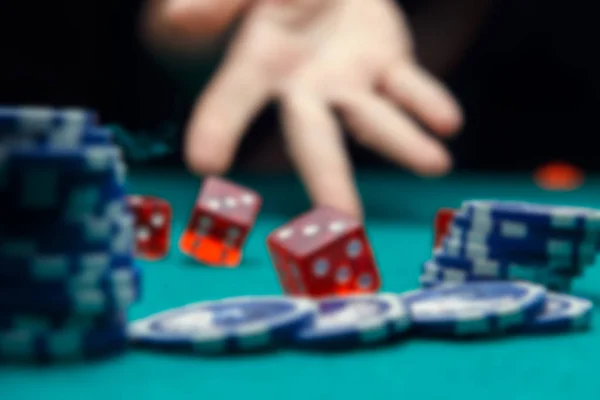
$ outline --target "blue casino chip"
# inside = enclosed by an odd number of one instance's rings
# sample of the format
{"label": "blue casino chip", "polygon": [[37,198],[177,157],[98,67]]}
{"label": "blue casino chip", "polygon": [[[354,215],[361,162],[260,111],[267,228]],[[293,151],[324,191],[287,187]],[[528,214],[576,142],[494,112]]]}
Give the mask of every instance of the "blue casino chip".
{"label": "blue casino chip", "polygon": [[45,224],[39,224],[27,217],[20,223],[10,223],[0,229],[0,276],[5,276],[8,269],[10,275],[32,276],[32,280],[36,280],[35,276],[39,273],[42,279],[46,279],[47,275],[59,270],[81,271],[92,269],[84,266],[70,267],[66,264],[72,265],[89,262],[96,263],[106,260],[102,265],[107,266],[109,258],[124,260],[133,257],[134,237],[134,216],[126,210],[126,201],[122,198],[106,204],[103,216],[87,215],[74,216],[69,220],[52,221]]}
{"label": "blue casino chip", "polygon": [[23,283],[35,284],[40,283],[51,283],[85,275],[92,275],[101,276],[103,272],[131,268],[134,264],[133,254],[125,255],[116,255],[108,252],[88,253],[74,252],[70,254],[36,254],[21,258],[5,257],[0,258],[0,280],[17,285]]}
{"label": "blue casino chip", "polygon": [[54,151],[70,151],[84,148],[89,146],[106,145],[112,144],[113,139],[112,132],[107,129],[98,127],[87,127],[80,130],[66,130],[32,133],[28,134],[18,133],[8,135],[4,132],[0,131],[0,140],[6,148],[14,150],[31,150],[51,152]]}
{"label": "blue casino chip", "polygon": [[554,333],[585,330],[590,328],[592,317],[593,303],[589,300],[569,295],[548,292],[544,309],[531,321],[518,329],[520,332],[535,333]]}
{"label": "blue casino chip", "polygon": [[538,226],[544,228],[580,230],[590,232],[600,232],[600,210],[590,208],[548,205],[523,202],[510,201],[471,200],[463,202],[461,210],[464,214],[475,221],[484,221],[484,223],[498,219],[521,222],[534,226]]}
{"label": "blue casino chip", "polygon": [[496,279],[517,279],[528,276],[529,270],[547,270],[554,271],[561,274],[573,276],[579,276],[583,271],[583,265],[574,265],[568,261],[546,262],[531,262],[524,264],[512,261],[508,259],[494,259],[482,257],[472,258],[457,257],[438,250],[433,254],[432,261],[441,266],[461,269],[466,270],[475,275],[485,277]]}
{"label": "blue casino chip", "polygon": [[295,344],[303,347],[328,349],[353,347],[383,342],[404,332],[410,327],[410,321],[409,314],[404,304],[397,295],[387,294],[379,294],[375,295],[366,295],[330,298],[318,302],[319,311],[313,323],[300,331],[294,339]]}
{"label": "blue casino chip", "polygon": [[48,151],[44,149],[4,148],[0,155],[0,167],[8,171],[46,168],[51,169],[60,168],[64,170],[91,172],[104,172],[113,169],[115,165],[119,163],[122,158],[122,151],[117,147],[110,145],[95,145],[76,149],[58,150]]}
{"label": "blue casino chip", "polygon": [[[50,283],[63,280],[69,280],[83,275],[90,276],[99,276],[110,271],[132,268],[134,258],[134,218],[126,209],[125,199],[111,203],[106,209],[106,219],[91,218],[86,220],[85,229],[66,229],[67,225],[71,227],[75,225],[63,223],[57,230],[49,230],[40,234],[23,235],[22,229],[18,229],[19,235],[9,230],[4,235],[0,234],[0,277],[7,284],[19,285],[25,283],[29,284]],[[68,233],[80,233],[80,237],[70,237]],[[59,225],[50,225],[54,228]]]}
{"label": "blue casino chip", "polygon": [[424,263],[422,269],[423,275],[438,279],[442,281],[457,282],[463,282],[489,280],[525,280],[535,282],[539,282],[547,277],[550,270],[539,268],[532,268],[525,266],[511,265],[506,268],[497,268],[498,264],[491,262],[488,264],[489,268],[480,260],[470,264],[464,263],[451,265],[449,264],[441,264],[432,259]]}
{"label": "blue casino chip", "polygon": [[463,212],[457,212],[454,216],[451,225],[456,227],[463,231],[486,237],[510,239],[536,243],[551,240],[562,240],[574,243],[595,243],[597,247],[600,243],[600,234],[597,232],[587,232],[583,230],[565,229],[538,226],[519,221],[499,219],[475,219],[471,218]]}
{"label": "blue casino chip", "polygon": [[140,299],[141,283],[138,279],[133,282],[119,285],[114,287],[67,287],[63,290],[52,290],[56,288],[37,290],[30,288],[24,289],[14,288],[3,288],[0,292],[0,312],[20,314],[75,314],[88,315],[122,311]]}
{"label": "blue casino chip", "polygon": [[483,247],[492,247],[498,249],[506,249],[507,252],[520,252],[530,254],[543,254],[548,257],[561,258],[574,258],[586,260],[593,260],[596,254],[597,240],[583,241],[566,238],[558,238],[539,236],[532,236],[525,238],[510,238],[489,234],[483,234],[479,232],[462,228],[453,223],[447,238],[449,241],[467,244],[477,245]]}
{"label": "blue casino chip", "polygon": [[[429,260],[423,264],[422,272],[419,278],[419,282],[421,286],[427,288],[437,286],[446,283],[459,283],[502,280],[512,280],[527,281],[539,284],[556,291],[565,292],[570,291],[573,278],[571,275],[561,273],[553,270],[512,265],[508,269],[497,270],[491,267],[489,270],[483,269],[472,269],[465,266],[457,264],[453,265],[441,265],[433,260]],[[493,261],[490,266],[494,266]],[[500,271],[500,275],[495,273]]]}
{"label": "blue casino chip", "polygon": [[0,107],[0,141],[9,148],[20,148],[56,150],[77,149],[85,145],[109,143],[111,136],[109,131],[97,127],[98,118],[96,114],[88,110],[72,108],[61,109],[46,107],[33,107]]}
{"label": "blue casino chip", "polygon": [[88,289],[100,289],[105,291],[109,291],[122,288],[140,287],[141,277],[141,272],[139,268],[131,266],[123,266],[97,271],[91,271],[63,278],[59,280],[40,282],[25,281],[19,282],[4,280],[0,281],[0,290],[11,292],[17,291],[22,295],[30,297],[37,293],[52,292],[56,294]]}
{"label": "blue casino chip", "polygon": [[127,316],[124,310],[89,315],[67,314],[33,314],[11,313],[0,313],[0,332],[15,331],[24,331],[36,333],[69,329],[80,329],[89,331],[106,327],[120,325],[125,326],[127,323]]}
{"label": "blue casino chip", "polygon": [[80,221],[82,218],[101,217],[107,212],[107,208],[112,207],[114,202],[124,202],[126,193],[125,178],[126,170],[120,162],[109,169],[100,173],[91,173],[83,171],[76,171],[72,173],[58,167],[36,167],[20,168],[16,171],[4,170],[5,177],[0,184],[0,189],[4,194],[4,202],[5,206],[0,212],[5,222],[1,230],[17,234],[23,232],[30,236],[31,229],[46,230],[51,229],[48,225]]}
{"label": "blue casino chip", "polygon": [[[60,220],[38,225],[27,217],[18,228],[12,223],[0,228],[0,258],[14,258],[35,256],[37,254],[69,254],[74,252],[83,253],[92,253],[107,252],[116,246],[122,229],[127,227],[121,225],[118,219],[113,216],[102,216],[84,215],[72,221]],[[123,215],[124,223],[128,223],[128,216]]]}
{"label": "blue casino chip", "polygon": [[442,250],[449,256],[471,259],[485,258],[490,259],[497,259],[510,261],[521,264],[561,264],[584,265],[590,265],[595,262],[596,252],[575,252],[571,254],[548,254],[544,252],[529,252],[520,250],[518,247],[503,247],[492,245],[486,245],[474,242],[467,242],[451,237],[447,237],[442,242]]}
{"label": "blue casino chip", "polygon": [[119,254],[124,254],[133,241],[133,215],[127,210],[124,187],[103,192],[91,184],[78,191],[73,191],[71,196],[49,195],[47,199],[42,199],[43,195],[37,196],[38,201],[18,202],[22,206],[8,207],[2,214],[3,223],[0,229],[0,257],[19,257],[40,254],[71,253],[75,251],[85,253],[110,251],[114,250]]}
{"label": "blue casino chip", "polygon": [[124,352],[128,346],[125,324],[117,324],[89,330],[76,328],[43,331],[19,330],[0,331],[0,362],[54,363],[70,361],[82,361],[120,354]]}
{"label": "blue casino chip", "polygon": [[3,134],[17,133],[25,135],[63,130],[81,130],[86,127],[98,125],[98,115],[93,111],[80,108],[57,108],[41,106],[0,106],[0,131]]}
{"label": "blue casino chip", "polygon": [[424,335],[445,336],[470,336],[498,334],[511,330],[529,323],[542,311],[546,300],[546,289],[542,286],[524,282],[477,282],[462,284],[447,284],[429,289],[418,290],[401,295],[410,310],[414,330]]}
{"label": "blue casino chip", "polygon": [[235,351],[250,351],[269,347],[282,342],[288,342],[301,329],[312,322],[317,312],[316,302],[304,299],[264,296],[257,297],[238,297],[214,301],[195,303],[156,314],[131,323],[129,327],[129,336],[132,343],[162,348],[212,354]]}

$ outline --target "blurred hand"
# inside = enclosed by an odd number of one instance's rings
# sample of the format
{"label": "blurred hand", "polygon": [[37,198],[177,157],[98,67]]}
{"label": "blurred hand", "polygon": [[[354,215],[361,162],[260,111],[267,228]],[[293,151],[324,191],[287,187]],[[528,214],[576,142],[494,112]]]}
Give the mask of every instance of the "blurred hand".
{"label": "blurred hand", "polygon": [[[188,165],[198,173],[222,173],[230,166],[241,138],[256,115],[271,100],[277,100],[281,106],[287,148],[314,202],[319,205],[330,205],[360,217],[360,202],[353,180],[352,168],[344,147],[342,133],[337,116],[341,117],[357,142],[422,175],[440,175],[452,168],[450,156],[440,142],[426,133],[421,124],[444,138],[459,130],[462,120],[460,107],[443,86],[419,66],[413,54],[412,41],[404,15],[391,0],[252,0],[162,0],[162,11],[167,10],[169,1],[188,6],[190,11],[180,13],[180,22],[170,19],[168,23],[181,27],[187,39],[179,42],[196,45],[223,32],[243,11],[247,12],[221,67],[198,101],[188,127],[185,151]],[[200,28],[201,23],[193,24],[199,13],[191,11],[200,4],[215,6],[213,18],[202,15],[213,23]],[[217,5],[228,5],[217,12]]]}
{"label": "blurred hand", "polygon": [[254,0],[147,0],[141,23],[142,36],[152,48],[160,53],[172,56],[184,56],[184,58],[193,58],[206,52],[235,22]]}

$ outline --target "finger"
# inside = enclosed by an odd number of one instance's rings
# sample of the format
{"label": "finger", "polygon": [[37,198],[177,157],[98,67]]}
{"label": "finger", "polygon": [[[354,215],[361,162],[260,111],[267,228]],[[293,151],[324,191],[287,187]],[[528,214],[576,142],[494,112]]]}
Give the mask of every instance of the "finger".
{"label": "finger", "polygon": [[385,93],[394,101],[421,120],[428,127],[440,135],[449,136],[459,130],[463,122],[462,110],[457,101],[440,82],[416,64],[408,63],[404,63],[391,69],[383,78],[382,86]]}
{"label": "finger", "polygon": [[238,17],[240,13],[250,2],[250,0],[167,0],[165,7],[166,18],[185,32],[193,36],[202,35],[217,35],[221,33]]}
{"label": "finger", "polygon": [[281,101],[284,129],[286,141],[291,158],[295,164],[304,183],[314,203],[321,206],[330,206],[360,218],[362,214],[359,197],[354,184],[351,164],[345,151],[341,130],[333,114],[328,108],[326,103],[309,94],[296,92],[285,96]]}
{"label": "finger", "polygon": [[240,141],[245,131],[260,110],[270,98],[268,78],[258,67],[247,60],[241,52],[229,57],[209,85],[195,106],[187,129],[185,145],[185,157],[190,169],[199,173],[221,173],[227,170],[231,164]]}
{"label": "finger", "polygon": [[261,12],[271,20],[278,21],[288,26],[300,27],[311,20],[325,8],[335,5],[336,1],[332,0],[271,0],[261,3]]}
{"label": "finger", "polygon": [[242,13],[252,0],[150,0],[143,17],[143,34],[151,43],[166,49],[184,52],[191,52],[198,51],[197,47],[207,45],[226,31]]}
{"label": "finger", "polygon": [[354,94],[336,103],[342,116],[352,131],[354,136],[361,144],[374,150],[393,161],[406,166],[421,175],[439,175],[448,171],[451,166],[451,159],[444,147],[437,141],[430,137],[405,114],[392,104],[372,93],[365,92],[364,94]]}

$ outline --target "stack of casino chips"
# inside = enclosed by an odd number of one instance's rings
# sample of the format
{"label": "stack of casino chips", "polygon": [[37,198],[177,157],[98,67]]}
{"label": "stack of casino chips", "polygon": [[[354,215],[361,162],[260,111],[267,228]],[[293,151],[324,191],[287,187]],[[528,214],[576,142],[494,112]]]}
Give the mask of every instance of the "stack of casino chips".
{"label": "stack of casino chips", "polygon": [[448,234],[431,259],[424,263],[420,280],[423,287],[430,287],[446,282],[461,282],[491,280],[524,280],[541,284],[554,291],[569,292],[574,279],[582,276],[586,268],[594,264],[598,247],[600,232],[600,210],[562,206],[544,205],[522,202],[472,200],[464,202],[453,218]]}
{"label": "stack of casino chips", "polygon": [[112,142],[111,134],[97,125],[95,113],[74,109],[0,107],[0,196],[2,200],[0,211],[0,361],[22,361],[49,362],[89,359],[122,353],[126,347],[127,308],[139,298],[140,275],[133,263],[133,220],[125,201],[125,182],[126,168],[119,149]]}

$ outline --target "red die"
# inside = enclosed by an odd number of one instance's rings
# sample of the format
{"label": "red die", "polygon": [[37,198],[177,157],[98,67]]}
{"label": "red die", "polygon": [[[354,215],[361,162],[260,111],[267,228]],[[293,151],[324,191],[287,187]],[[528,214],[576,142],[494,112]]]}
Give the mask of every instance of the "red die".
{"label": "red die", "polygon": [[363,226],[357,220],[332,208],[324,207],[315,209],[299,217],[271,233],[267,240],[267,245],[282,287],[287,294],[317,297],[377,292],[382,284],[374,257]]}
{"label": "red die", "polygon": [[162,199],[154,197],[132,195],[127,197],[127,202],[134,216],[135,232],[135,248],[136,256],[149,260],[156,260],[165,257],[169,251],[172,219],[172,212],[171,207],[168,202]]}
{"label": "red die", "polygon": [[434,250],[440,247],[444,238],[448,235],[450,230],[450,226],[454,218],[456,210],[448,208],[442,208],[438,210],[435,216],[434,225]]}
{"label": "red die", "polygon": [[238,266],[241,260],[243,245],[255,221],[262,203],[261,197],[255,192],[249,189],[220,178],[211,177],[206,179],[201,189],[188,224],[180,240],[179,247],[182,252],[206,264],[233,267]]}

